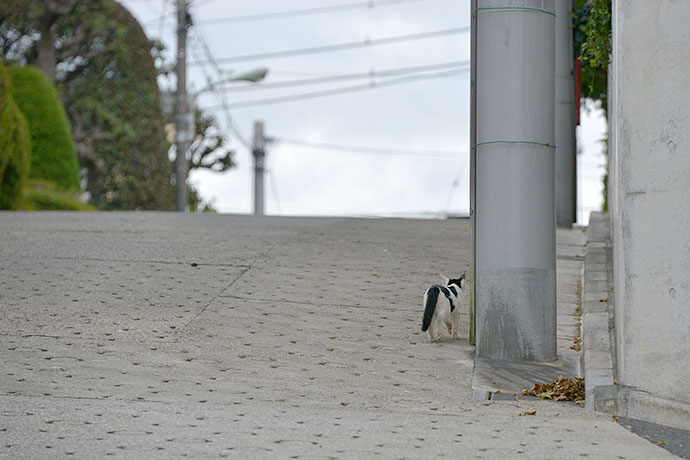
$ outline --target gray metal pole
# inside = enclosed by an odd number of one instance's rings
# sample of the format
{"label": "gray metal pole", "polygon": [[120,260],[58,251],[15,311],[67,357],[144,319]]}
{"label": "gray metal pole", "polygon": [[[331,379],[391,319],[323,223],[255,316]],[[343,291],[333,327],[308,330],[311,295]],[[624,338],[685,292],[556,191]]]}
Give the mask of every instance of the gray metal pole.
{"label": "gray metal pole", "polygon": [[175,104],[175,115],[176,135],[175,142],[176,148],[175,171],[176,211],[181,212],[188,210],[187,186],[186,182],[187,176],[187,169],[186,146],[191,140],[189,121],[189,110],[187,102],[186,81],[186,41],[188,22],[187,7],[186,0],[177,0],[177,63],[176,72],[177,84]]}
{"label": "gray metal pole", "polygon": [[264,215],[264,179],[265,147],[264,126],[263,121],[256,120],[254,124],[254,130],[253,147],[252,151],[254,159],[254,215]]}
{"label": "gray metal pole", "polygon": [[477,0],[476,17],[476,49],[475,180],[474,215],[476,334],[478,356],[498,359],[548,361],[556,358],[555,167],[554,137],[555,81],[555,0]]}
{"label": "gray metal pole", "polygon": [[476,79],[477,57],[477,42],[476,38],[477,26],[477,0],[471,0],[470,4],[471,8],[471,30],[470,39],[471,50],[470,89],[470,214],[471,250],[471,262],[467,282],[470,287],[469,294],[469,313],[470,317],[469,340],[471,344],[476,345],[476,287],[475,283],[476,279],[476,237],[475,239],[476,231]]}
{"label": "gray metal pole", "polygon": [[575,170],[576,158],[575,146],[573,48],[572,37],[572,0],[556,0],[556,54],[555,59],[556,71],[555,131],[556,149],[556,222],[558,227],[571,227],[576,220],[576,195]]}

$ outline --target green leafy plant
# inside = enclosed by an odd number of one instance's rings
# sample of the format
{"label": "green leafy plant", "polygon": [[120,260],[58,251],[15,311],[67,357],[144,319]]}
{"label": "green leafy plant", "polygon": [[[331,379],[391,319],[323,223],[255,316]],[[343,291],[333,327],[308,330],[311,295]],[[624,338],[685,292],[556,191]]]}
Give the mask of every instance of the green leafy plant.
{"label": "green leafy plant", "polygon": [[102,209],[172,209],[174,194],[170,179],[172,166],[167,156],[168,145],[165,139],[157,78],[159,74],[153,62],[159,47],[147,38],[141,26],[125,7],[113,0],[62,0],[58,2],[38,0],[5,0],[0,3],[0,53],[21,65],[36,63],[48,77],[54,78],[72,127],[72,135],[92,203]]}
{"label": "green leafy plant", "polygon": [[12,97],[11,82],[5,66],[0,61],[0,209],[19,209],[22,193],[29,173],[31,149],[31,141],[27,121]]}
{"label": "green leafy plant", "polygon": [[584,97],[602,101],[602,108],[606,111],[607,95],[607,74],[611,51],[611,0],[577,0],[575,9],[573,14],[575,54],[579,57],[582,63],[581,71],[583,84],[582,88]]}
{"label": "green leafy plant", "polygon": [[38,67],[30,66],[23,67],[11,66],[7,69],[11,77],[13,97],[28,121],[32,142],[30,178],[49,180],[64,190],[80,190],[79,166],[76,151],[72,140],[70,126],[61,101],[53,84]]}
{"label": "green leafy plant", "polygon": [[[612,9],[611,0],[577,0],[575,9],[573,13],[574,33],[574,51],[581,61],[582,96],[589,99],[601,101],[601,106],[606,117],[608,106],[608,67],[611,55]],[[603,176],[604,189],[602,211],[608,211],[608,173]],[[604,155],[608,158],[608,136],[602,140]]]}

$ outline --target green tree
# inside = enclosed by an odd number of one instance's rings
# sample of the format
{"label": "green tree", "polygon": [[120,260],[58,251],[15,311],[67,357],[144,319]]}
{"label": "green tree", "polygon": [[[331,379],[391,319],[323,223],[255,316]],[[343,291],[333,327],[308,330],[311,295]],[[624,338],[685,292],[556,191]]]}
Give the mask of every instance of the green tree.
{"label": "green tree", "polygon": [[31,142],[27,123],[25,118],[12,98],[11,80],[4,66],[0,61],[0,209],[19,209],[22,195],[30,167]]}
{"label": "green tree", "polygon": [[[87,177],[87,188],[93,203],[104,209],[172,209],[173,189],[169,179],[173,169],[166,154],[169,147],[164,138],[157,75],[169,74],[172,67],[163,62],[160,43],[149,41],[138,23],[124,7],[112,0],[3,0],[0,4],[0,56],[25,64],[35,63],[48,75],[54,78],[68,113],[83,174]],[[224,140],[208,117],[202,115],[196,143],[192,147],[191,169],[202,168],[223,171],[233,166],[232,153],[223,147]]]}
{"label": "green tree", "polygon": [[607,75],[611,49],[611,0],[577,0],[574,12],[574,40],[575,54],[579,56],[583,64],[581,68],[583,97],[602,101],[602,107],[605,111],[607,107]]}
{"label": "green tree", "polygon": [[205,168],[217,172],[223,172],[235,166],[233,156],[233,152],[225,148],[226,139],[220,132],[217,120],[213,115],[205,113],[195,107],[194,110],[194,122],[195,136],[190,148],[190,157],[189,170]]}
{"label": "green tree", "polygon": [[37,63],[47,75],[54,75],[69,118],[80,162],[84,170],[91,202],[102,209],[172,209],[173,188],[170,182],[172,168],[167,156],[168,145],[164,136],[156,69],[153,54],[159,48],[148,39],[136,20],[123,6],[112,0],[5,0],[0,8],[0,49],[4,57],[23,63]]}
{"label": "green tree", "polygon": [[[581,68],[582,96],[589,99],[601,101],[601,106],[606,117],[608,106],[608,68],[611,52],[612,11],[611,0],[577,0],[573,16],[574,28],[574,53],[579,57],[583,64]],[[603,178],[603,211],[608,211],[608,176],[606,173]],[[602,142],[604,149],[604,154],[608,157],[608,135]]]}
{"label": "green tree", "polygon": [[11,66],[8,70],[11,78],[13,90],[11,94],[28,121],[32,142],[30,177],[48,180],[67,190],[80,190],[79,167],[76,151],[71,136],[70,126],[61,101],[52,82],[39,68],[32,66],[23,67]]}

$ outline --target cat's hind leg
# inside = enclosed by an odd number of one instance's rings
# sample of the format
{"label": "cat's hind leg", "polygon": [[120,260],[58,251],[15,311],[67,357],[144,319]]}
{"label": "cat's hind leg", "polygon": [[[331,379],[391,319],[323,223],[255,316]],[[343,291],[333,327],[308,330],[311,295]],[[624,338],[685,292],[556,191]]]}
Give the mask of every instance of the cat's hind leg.
{"label": "cat's hind leg", "polygon": [[452,314],[451,320],[452,328],[451,337],[454,338],[459,338],[459,332],[460,318],[461,314],[460,313],[460,309],[456,307],[456,308]]}
{"label": "cat's hind leg", "polygon": [[436,340],[436,333],[433,321],[432,323],[427,330],[428,340],[428,342],[432,342]]}

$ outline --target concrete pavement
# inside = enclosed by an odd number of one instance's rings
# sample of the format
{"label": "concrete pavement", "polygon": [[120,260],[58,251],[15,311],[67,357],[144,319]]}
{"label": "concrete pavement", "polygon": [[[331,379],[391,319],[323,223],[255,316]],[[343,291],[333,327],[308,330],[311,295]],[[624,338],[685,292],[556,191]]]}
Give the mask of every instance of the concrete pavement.
{"label": "concrete pavement", "polygon": [[[0,458],[431,458],[563,458],[662,459],[675,457],[614,423],[610,416],[576,407],[538,401],[481,401],[472,399],[473,347],[464,339],[428,344],[420,330],[423,291],[443,272],[453,276],[468,270],[469,226],[466,220],[441,221],[238,217],[240,216],[136,213],[0,213],[2,265],[0,269]],[[461,335],[467,338],[468,318],[465,314]]]}

